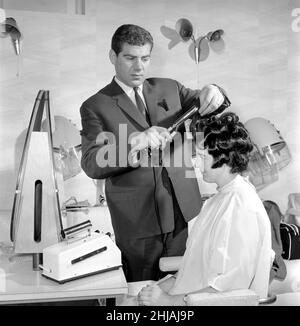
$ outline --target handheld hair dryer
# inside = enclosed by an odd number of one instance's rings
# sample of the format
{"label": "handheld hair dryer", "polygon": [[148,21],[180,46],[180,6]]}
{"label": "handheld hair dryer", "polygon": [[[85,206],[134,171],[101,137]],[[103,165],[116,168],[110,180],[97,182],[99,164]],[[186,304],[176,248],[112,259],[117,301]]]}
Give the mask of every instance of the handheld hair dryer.
{"label": "handheld hair dryer", "polygon": [[1,23],[3,26],[4,27],[2,33],[3,37],[5,37],[8,35],[10,35],[13,45],[16,55],[20,55],[20,45],[21,33],[18,27],[15,19],[11,17],[8,17]]}

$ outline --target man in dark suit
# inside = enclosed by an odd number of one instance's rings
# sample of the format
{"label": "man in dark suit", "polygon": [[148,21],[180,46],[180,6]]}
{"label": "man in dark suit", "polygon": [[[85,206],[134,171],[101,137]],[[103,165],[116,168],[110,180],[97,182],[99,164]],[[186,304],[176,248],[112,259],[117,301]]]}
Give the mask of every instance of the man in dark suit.
{"label": "man in dark suit", "polygon": [[[116,242],[122,253],[122,262],[127,281],[156,280],[161,277],[158,265],[159,257],[183,255],[187,236],[187,222],[198,214],[201,208],[201,199],[196,178],[189,178],[187,173],[194,171],[191,163],[177,167],[171,164],[164,164],[166,154],[174,164],[174,151],[182,151],[183,142],[172,142],[172,137],[167,128],[182,114],[189,109],[195,98],[199,98],[201,106],[199,112],[204,115],[223,111],[230,103],[222,90],[214,85],[209,85],[200,90],[193,90],[186,88],[177,81],[163,78],[146,78],[153,44],[153,39],[149,32],[136,25],[122,25],[114,32],[109,56],[116,72],[112,82],[84,102],[81,107],[82,129],[82,167],[88,176],[94,179],[106,179],[106,197],[111,216]],[[149,147],[160,156],[154,164],[149,157]]]}

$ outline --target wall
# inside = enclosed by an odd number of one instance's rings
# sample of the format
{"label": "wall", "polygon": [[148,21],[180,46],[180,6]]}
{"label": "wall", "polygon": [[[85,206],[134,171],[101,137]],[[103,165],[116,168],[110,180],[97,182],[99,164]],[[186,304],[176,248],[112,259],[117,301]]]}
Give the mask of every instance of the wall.
{"label": "wall", "polygon": [[[0,207],[4,209],[11,209],[24,130],[27,128],[35,97],[39,89],[50,89],[52,115],[64,115],[81,128],[79,108],[83,100],[111,81],[114,71],[108,59],[111,35],[118,26],[124,23],[135,23],[145,27],[153,34],[155,45],[153,50],[151,76],[161,76],[173,78],[192,88],[201,87],[208,83],[215,83],[225,88],[232,102],[231,110],[239,114],[242,121],[258,116],[268,119],[277,127],[289,145],[293,158],[289,166],[281,171],[279,181],[267,187],[260,192],[261,198],[275,200],[285,212],[287,201],[287,195],[292,192],[300,192],[300,176],[298,167],[300,162],[299,112],[300,96],[299,92],[300,74],[299,56],[300,52],[300,32],[292,31],[292,10],[300,6],[300,1],[276,0],[192,0],[188,1],[170,0],[117,0],[113,1],[105,0],[98,1],[88,0],[85,7],[87,15],[76,15],[60,13],[48,13],[25,10],[7,9],[6,16],[13,16],[17,21],[23,35],[20,60],[14,55],[12,46],[8,38],[0,38]],[[207,58],[196,65],[189,55],[189,43],[180,42],[173,47],[171,42],[177,18],[188,18],[193,24],[196,38],[204,35],[209,31],[221,28],[225,31],[225,48],[215,52],[211,50]],[[96,199],[97,188],[92,181],[82,173],[74,179],[64,185],[65,196],[76,194],[80,200],[89,199],[93,205]],[[204,193],[211,188],[202,185]]]}

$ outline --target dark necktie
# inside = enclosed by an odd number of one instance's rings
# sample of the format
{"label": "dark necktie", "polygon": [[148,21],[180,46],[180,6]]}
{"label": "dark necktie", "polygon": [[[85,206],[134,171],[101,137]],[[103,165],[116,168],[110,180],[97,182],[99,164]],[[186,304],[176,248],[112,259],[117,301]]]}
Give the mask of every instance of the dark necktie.
{"label": "dark necktie", "polygon": [[134,87],[135,97],[137,107],[139,110],[143,115],[146,119],[149,125],[151,125],[151,121],[148,113],[144,103],[142,99],[138,93],[138,87]]}

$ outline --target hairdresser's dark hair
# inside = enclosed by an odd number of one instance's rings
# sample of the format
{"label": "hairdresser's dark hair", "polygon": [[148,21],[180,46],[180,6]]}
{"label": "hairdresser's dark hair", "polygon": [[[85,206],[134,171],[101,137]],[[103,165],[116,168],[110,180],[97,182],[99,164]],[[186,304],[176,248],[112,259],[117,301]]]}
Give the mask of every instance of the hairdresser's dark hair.
{"label": "hairdresser's dark hair", "polygon": [[153,39],[151,35],[148,31],[141,27],[136,25],[130,24],[124,24],[119,27],[115,32],[112,38],[111,44],[111,48],[116,54],[117,56],[122,50],[124,42],[125,43],[132,45],[142,46],[148,43],[151,45],[151,51],[153,47]]}
{"label": "hairdresser's dark hair", "polygon": [[208,151],[209,154],[213,156],[214,162],[211,168],[216,168],[220,167],[224,164],[229,165],[231,173],[240,173],[246,170],[249,162],[249,155],[253,148],[253,144],[251,140],[248,132],[244,126],[239,120],[239,117],[235,114],[231,112],[227,112],[218,117],[214,116],[209,119],[204,120],[200,119],[196,122],[194,120],[193,129],[194,140],[197,140],[197,132],[204,132],[204,146]]}

